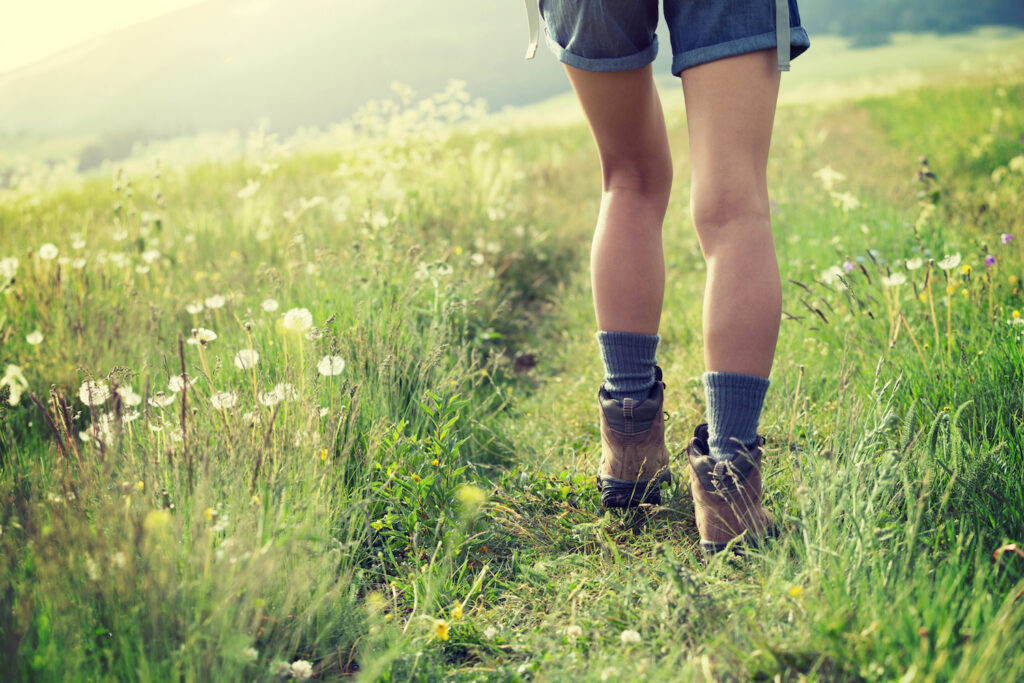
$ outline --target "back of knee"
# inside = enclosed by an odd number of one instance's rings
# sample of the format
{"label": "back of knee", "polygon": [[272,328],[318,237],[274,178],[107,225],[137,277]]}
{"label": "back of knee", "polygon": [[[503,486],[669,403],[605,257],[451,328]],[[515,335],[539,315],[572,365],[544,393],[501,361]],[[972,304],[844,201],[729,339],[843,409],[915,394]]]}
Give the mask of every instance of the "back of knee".
{"label": "back of knee", "polygon": [[666,204],[672,187],[673,173],[671,157],[658,155],[654,156],[608,159],[602,159],[603,184],[604,192],[628,192],[653,201],[660,201]]}

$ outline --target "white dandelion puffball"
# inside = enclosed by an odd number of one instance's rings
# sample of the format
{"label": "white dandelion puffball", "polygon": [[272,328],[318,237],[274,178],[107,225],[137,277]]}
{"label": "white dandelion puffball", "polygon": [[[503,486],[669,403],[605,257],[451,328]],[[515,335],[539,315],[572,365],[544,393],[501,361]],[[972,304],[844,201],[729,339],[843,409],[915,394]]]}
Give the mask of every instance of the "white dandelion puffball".
{"label": "white dandelion puffball", "polygon": [[40,344],[43,340],[43,334],[38,330],[36,330],[26,336],[26,340],[28,344],[35,345]]}
{"label": "white dandelion puffball", "polygon": [[309,661],[303,660],[297,660],[290,665],[290,675],[297,680],[306,680],[310,678],[312,674],[312,665]]}
{"label": "white dandelion puffball", "polygon": [[162,408],[174,403],[176,399],[175,393],[168,393],[161,391],[159,391],[148,399],[149,405],[153,407]]}
{"label": "white dandelion puffball", "polygon": [[151,249],[143,252],[141,255],[142,260],[148,264],[152,264],[158,260],[161,256],[160,251],[155,249]]}
{"label": "white dandelion puffball", "polygon": [[238,399],[237,394],[230,392],[217,392],[210,398],[212,406],[219,410],[226,410],[234,407]]}
{"label": "white dandelion puffball", "polygon": [[72,268],[79,270],[85,267],[86,263],[86,259],[81,257],[77,257],[71,262]]}
{"label": "white dandelion puffball", "polygon": [[339,356],[333,356],[327,355],[319,363],[317,367],[320,374],[324,376],[335,376],[342,373],[345,367],[345,361]]}
{"label": "white dandelion puffball", "polygon": [[53,243],[44,243],[39,249],[38,254],[41,259],[48,260],[53,260],[58,256],[59,252],[58,248]]}
{"label": "white dandelion puffball", "polygon": [[207,308],[212,309],[218,309],[223,307],[226,302],[226,298],[222,295],[214,295],[204,299],[204,303]]}
{"label": "white dandelion puffball", "polygon": [[200,313],[204,310],[204,306],[202,302],[197,301],[186,305],[185,308],[186,312],[192,315],[195,315]]}
{"label": "white dandelion puffball", "polygon": [[273,390],[268,392],[260,392],[257,397],[260,404],[267,407],[272,407],[281,402],[282,398],[276,391]]}
{"label": "white dandelion puffball", "polygon": [[9,388],[8,405],[14,406],[19,404],[21,395],[28,389],[28,384],[19,366],[8,364],[5,373],[0,380],[0,388],[6,386]]}
{"label": "white dandelion puffball", "polygon": [[894,273],[887,277],[882,276],[881,281],[884,286],[891,287],[895,287],[904,284],[907,280],[906,276],[901,273]]}
{"label": "white dandelion puffball", "polygon": [[109,399],[110,395],[110,391],[107,383],[100,381],[88,380],[80,386],[79,397],[82,402],[93,407],[101,405]]}
{"label": "white dandelion puffball", "polygon": [[582,628],[575,624],[573,624],[566,627],[566,635],[571,638],[578,638],[583,635]]}
{"label": "white dandelion puffball", "polygon": [[264,300],[261,304],[262,309],[266,312],[273,312],[278,310],[279,306],[278,302],[274,298],[269,298]]}
{"label": "white dandelion puffball", "polygon": [[270,392],[260,392],[257,399],[261,404],[268,407],[272,407],[285,400],[294,400],[298,395],[293,385],[289,383],[279,383]]}
{"label": "white dandelion puffball", "polygon": [[312,324],[312,316],[309,310],[304,308],[293,308],[284,314],[283,319],[283,324],[285,328],[295,332],[304,332],[311,328]]}
{"label": "white dandelion puffball", "polygon": [[625,629],[620,635],[620,639],[623,644],[627,644],[638,643],[642,640],[640,635],[637,631],[630,629]]}
{"label": "white dandelion puffball", "polygon": [[914,270],[918,269],[923,266],[923,261],[920,257],[916,257],[907,260],[905,264],[908,270]]}
{"label": "white dandelion puffball", "polygon": [[14,257],[9,257],[0,259],[0,284],[5,284],[5,282],[13,279],[17,271],[19,263],[18,259]]}
{"label": "white dandelion puffball", "polygon": [[217,339],[217,334],[211,330],[203,328],[196,328],[192,330],[192,337],[186,342],[193,345],[200,344],[206,344]]}
{"label": "white dandelion puffball", "polygon": [[142,401],[142,397],[138,394],[129,386],[122,386],[117,388],[117,392],[124,404],[133,407],[139,405]]}
{"label": "white dandelion puffball", "polygon": [[254,350],[248,349],[244,349],[237,352],[234,359],[234,363],[237,368],[241,370],[247,370],[255,367],[259,359],[259,354]]}
{"label": "white dandelion puffball", "polygon": [[961,262],[961,256],[960,252],[955,254],[946,256],[937,263],[938,267],[944,270],[950,270],[957,267]]}
{"label": "white dandelion puffball", "polygon": [[243,649],[241,653],[242,658],[246,661],[255,661],[258,657],[258,650],[255,648],[250,646]]}
{"label": "white dandelion puffball", "polygon": [[168,383],[168,387],[172,392],[176,393],[180,392],[187,387],[190,390],[196,385],[197,379],[192,377],[186,376],[184,379],[180,374],[175,376],[171,377]]}

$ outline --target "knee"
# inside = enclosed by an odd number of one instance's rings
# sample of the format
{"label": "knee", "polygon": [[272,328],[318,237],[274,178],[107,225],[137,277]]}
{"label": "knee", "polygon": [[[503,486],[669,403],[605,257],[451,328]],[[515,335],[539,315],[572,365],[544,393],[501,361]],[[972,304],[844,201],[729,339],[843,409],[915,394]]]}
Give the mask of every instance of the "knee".
{"label": "knee", "polygon": [[690,207],[692,220],[705,255],[709,255],[717,249],[735,243],[749,244],[771,239],[770,212],[767,197],[755,189],[736,185],[729,187],[720,187],[708,192],[703,187],[693,193]]}
{"label": "knee", "polygon": [[673,179],[673,169],[670,154],[658,154],[602,158],[603,188],[606,193],[629,193],[641,199],[667,207]]}

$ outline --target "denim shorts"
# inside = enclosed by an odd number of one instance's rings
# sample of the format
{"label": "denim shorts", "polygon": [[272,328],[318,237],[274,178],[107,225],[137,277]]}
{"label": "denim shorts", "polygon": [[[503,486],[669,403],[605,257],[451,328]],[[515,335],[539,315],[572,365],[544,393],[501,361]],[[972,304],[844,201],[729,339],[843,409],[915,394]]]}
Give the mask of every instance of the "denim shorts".
{"label": "denim shorts", "polygon": [[[659,0],[539,0],[539,10],[546,26],[547,42],[559,61],[587,71],[621,71],[637,69],[650,64],[657,54],[658,42],[655,30],[659,22]],[[676,75],[688,68],[727,57],[778,47],[778,37],[787,33],[776,26],[777,5],[782,4],[779,14],[784,16],[787,4],[784,0],[692,0],[663,0],[665,18],[670,36],[673,56],[672,73]],[[809,37],[801,24],[796,0],[788,0],[789,51],[778,50],[780,70],[788,70],[788,60],[803,53],[810,45]]]}

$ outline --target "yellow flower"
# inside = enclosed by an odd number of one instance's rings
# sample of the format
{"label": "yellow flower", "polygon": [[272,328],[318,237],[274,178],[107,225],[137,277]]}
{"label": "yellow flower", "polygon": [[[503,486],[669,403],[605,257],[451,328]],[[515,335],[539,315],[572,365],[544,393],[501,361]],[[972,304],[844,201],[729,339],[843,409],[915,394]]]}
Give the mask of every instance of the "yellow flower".
{"label": "yellow flower", "polygon": [[420,483],[422,479],[419,475],[415,473],[411,475],[411,477],[416,484]]}
{"label": "yellow flower", "polygon": [[142,525],[146,531],[153,531],[161,529],[167,526],[170,521],[170,513],[166,509],[153,510],[148,513]]}
{"label": "yellow flower", "polygon": [[1013,275],[1010,275],[1008,279],[1009,284],[1013,285],[1017,284],[1018,280],[1017,276]]}
{"label": "yellow flower", "polygon": [[442,619],[435,619],[433,625],[433,631],[436,639],[446,641],[449,639],[449,626],[448,622]]}
{"label": "yellow flower", "polygon": [[463,610],[462,603],[455,603],[451,611],[451,617],[453,621],[457,621],[463,618]]}
{"label": "yellow flower", "polygon": [[436,458],[432,460],[431,464],[436,467],[441,465],[438,459]]}
{"label": "yellow flower", "polygon": [[376,530],[379,531],[382,529],[384,525],[381,521],[378,520],[371,523],[371,527]]}
{"label": "yellow flower", "polygon": [[798,598],[802,595],[804,591],[803,587],[798,585],[794,585],[789,588],[787,592],[790,597],[794,598]]}
{"label": "yellow flower", "polygon": [[1017,319],[1021,317],[1019,310],[1013,310],[1011,316],[1012,314],[1012,318]]}
{"label": "yellow flower", "polygon": [[139,491],[144,491],[145,487],[144,482],[140,480],[140,481],[137,482],[137,487]]}
{"label": "yellow flower", "polygon": [[478,506],[486,500],[486,493],[480,488],[476,486],[467,484],[460,487],[456,492],[456,496],[465,506],[472,507]]}
{"label": "yellow flower", "polygon": [[214,508],[210,507],[204,511],[204,514],[207,519],[212,521],[217,514],[217,512]]}
{"label": "yellow flower", "polygon": [[962,273],[967,276],[971,275],[972,270],[971,266],[966,264],[962,266]]}
{"label": "yellow flower", "polygon": [[946,287],[946,292],[949,296],[950,295],[954,294],[956,290],[956,286],[950,285]]}
{"label": "yellow flower", "polygon": [[320,454],[320,458],[322,462],[326,462],[328,451],[325,447],[324,449],[322,449]]}

